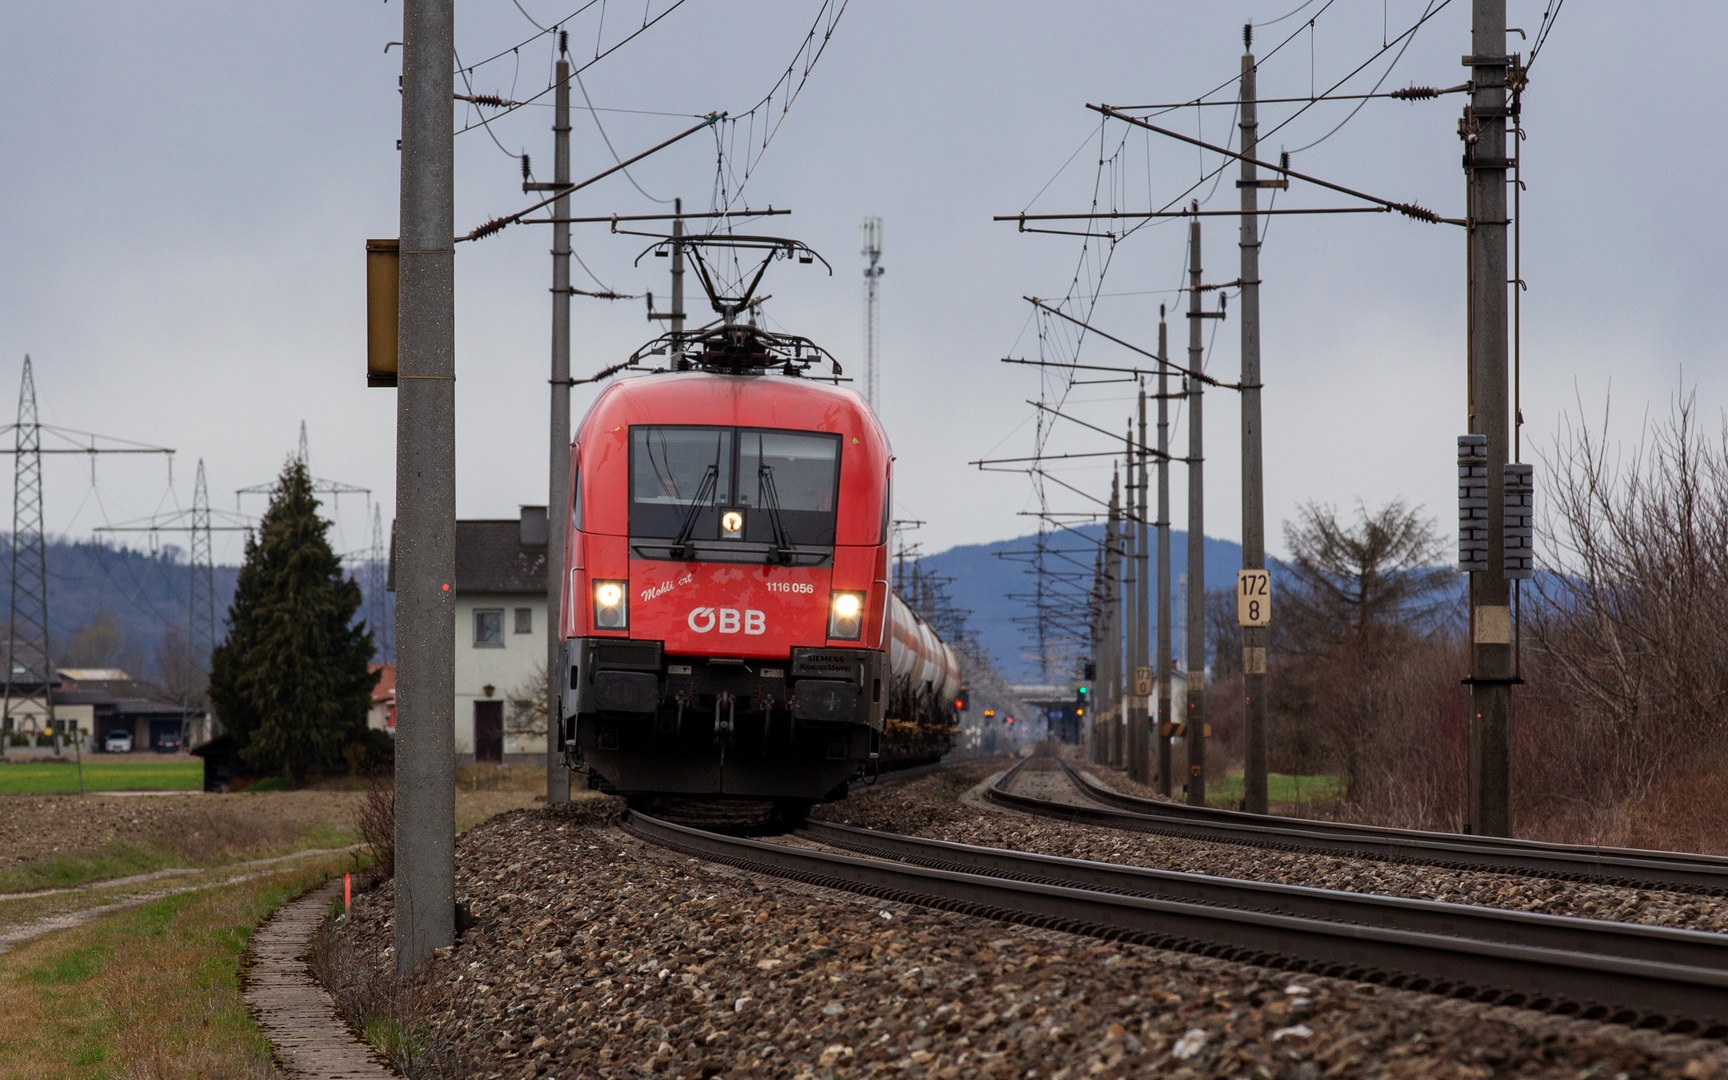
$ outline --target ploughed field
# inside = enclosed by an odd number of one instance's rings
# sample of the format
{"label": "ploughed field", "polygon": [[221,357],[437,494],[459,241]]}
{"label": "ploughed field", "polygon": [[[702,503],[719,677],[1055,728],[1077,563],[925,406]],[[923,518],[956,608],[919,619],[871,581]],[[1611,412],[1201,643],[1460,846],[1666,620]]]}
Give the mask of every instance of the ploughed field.
{"label": "ploughed field", "polygon": [[[479,923],[388,996],[378,991],[388,967],[392,905],[389,883],[363,896],[325,947],[341,955],[326,967],[351,1021],[364,1028],[384,997],[415,1041],[422,1074],[483,1077],[874,1076],[1085,1078],[1141,1075],[1279,1077],[1375,1076],[1728,1077],[1724,1045],[1265,969],[922,909],[748,874],[641,843],[609,823],[617,802],[502,814],[457,838],[457,896]],[[1591,914],[1704,926],[1719,917],[1718,901],[1297,855],[1082,829],[1003,812],[976,802],[974,786],[1003,766],[997,761],[862,791],[819,812],[833,819],[921,835],[1207,872],[1551,910],[1597,903]]]}

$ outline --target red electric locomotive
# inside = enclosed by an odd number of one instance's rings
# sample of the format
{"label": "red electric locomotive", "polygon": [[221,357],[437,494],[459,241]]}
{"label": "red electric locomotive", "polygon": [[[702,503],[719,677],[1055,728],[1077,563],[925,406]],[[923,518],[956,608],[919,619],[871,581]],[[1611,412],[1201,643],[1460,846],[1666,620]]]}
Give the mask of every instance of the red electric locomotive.
{"label": "red electric locomotive", "polygon": [[[666,372],[614,382],[581,420],[572,451],[572,507],[561,618],[564,649],[560,727],[570,758],[586,766],[591,785],[642,800],[659,796],[772,800],[792,812],[844,793],[848,779],[875,764],[893,685],[888,550],[892,456],[883,430],[860,394],[803,374],[823,353],[805,339],[776,334],[737,321],[750,297],[714,300],[723,321],[688,334],[675,332],[644,348],[631,363],[662,349],[670,357]],[[806,251],[795,242],[775,240],[768,257]],[[947,647],[939,678],[955,673]],[[711,284],[699,253],[696,271]]]}

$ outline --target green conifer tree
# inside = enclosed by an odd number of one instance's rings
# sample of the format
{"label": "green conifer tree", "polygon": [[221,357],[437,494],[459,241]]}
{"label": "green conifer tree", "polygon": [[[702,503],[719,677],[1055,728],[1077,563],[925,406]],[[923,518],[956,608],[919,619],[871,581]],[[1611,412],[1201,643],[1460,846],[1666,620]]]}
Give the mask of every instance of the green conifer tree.
{"label": "green conifer tree", "polygon": [[218,715],[240,744],[243,761],[264,772],[286,771],[297,786],[313,764],[334,763],[348,744],[363,739],[376,675],[367,669],[374,652],[371,630],[353,621],[363,597],[359,585],[345,574],[325,535],[331,523],[321,518],[305,463],[292,458],[284,469],[255,539],[250,539],[229,614],[226,639],[213,653],[209,693]]}

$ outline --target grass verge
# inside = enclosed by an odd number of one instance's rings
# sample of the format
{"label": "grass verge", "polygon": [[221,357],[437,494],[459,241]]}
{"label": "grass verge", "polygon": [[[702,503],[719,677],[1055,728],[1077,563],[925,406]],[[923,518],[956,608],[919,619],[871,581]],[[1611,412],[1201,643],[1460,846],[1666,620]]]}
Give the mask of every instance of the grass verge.
{"label": "grass verge", "polygon": [[[1272,773],[1268,777],[1268,802],[1274,804],[1322,804],[1336,802],[1343,794],[1342,777],[1335,775],[1293,775]],[[1230,773],[1221,781],[1209,786],[1207,793],[1207,805],[1234,809],[1243,801],[1244,781],[1241,773]]]}
{"label": "grass verge", "polygon": [[[87,761],[82,765],[84,791],[160,790],[173,791],[198,791],[203,787],[203,766],[200,760],[131,763],[104,761]],[[78,767],[75,763],[9,762],[0,766],[0,794],[34,794],[75,793],[79,790]]]}
{"label": "grass verge", "polygon": [[316,863],[198,892],[165,897],[34,942],[0,957],[0,1014],[7,1017],[7,1038],[0,1040],[0,1076],[66,1080],[197,1078],[201,1080],[246,1080],[271,1076],[269,1047],[250,1018],[238,987],[239,956],[254,927],[289,899],[341,868],[346,857],[332,857]]}

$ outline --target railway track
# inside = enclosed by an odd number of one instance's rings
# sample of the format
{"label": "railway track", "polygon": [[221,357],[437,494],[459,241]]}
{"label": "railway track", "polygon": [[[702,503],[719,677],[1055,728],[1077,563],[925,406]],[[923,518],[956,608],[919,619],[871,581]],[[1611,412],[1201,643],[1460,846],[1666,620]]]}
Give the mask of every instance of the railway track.
{"label": "railway track", "polygon": [[[1279,850],[1540,877],[1644,889],[1666,890],[1708,895],[1728,895],[1728,859],[1696,854],[1558,844],[1265,816],[1220,809],[1195,807],[1132,796],[1103,787],[1058,758],[1034,757],[1017,764],[987,790],[984,797],[998,806],[1084,824],[1182,838],[1247,845]],[[1053,762],[1092,805],[1070,804],[1012,792],[1013,781],[1036,762]]]}
{"label": "railway track", "polygon": [[632,813],[622,827],[642,839],[689,855],[751,871],[900,902],[1297,971],[1715,1038],[1728,1037],[1728,936],[1169,872],[928,840],[812,821],[802,836],[845,851],[817,850],[703,831]]}

